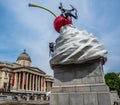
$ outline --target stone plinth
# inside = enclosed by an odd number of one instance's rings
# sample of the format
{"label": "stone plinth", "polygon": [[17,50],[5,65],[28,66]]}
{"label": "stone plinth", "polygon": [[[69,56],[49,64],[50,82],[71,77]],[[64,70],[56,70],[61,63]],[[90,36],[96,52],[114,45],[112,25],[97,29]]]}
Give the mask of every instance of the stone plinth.
{"label": "stone plinth", "polygon": [[111,100],[109,90],[105,83],[103,72],[103,65],[100,59],[89,62],[88,62],[81,64],[61,65],[55,66],[54,65],[53,71],[54,69],[54,75],[55,81],[50,99],[50,105],[111,105]]}
{"label": "stone plinth", "polygon": [[103,70],[101,62],[96,61],[94,62],[90,62],[83,64],[75,64],[59,66],[54,67],[54,72],[55,82],[54,80],[55,86],[73,85],[88,84],[105,83],[103,74]]}

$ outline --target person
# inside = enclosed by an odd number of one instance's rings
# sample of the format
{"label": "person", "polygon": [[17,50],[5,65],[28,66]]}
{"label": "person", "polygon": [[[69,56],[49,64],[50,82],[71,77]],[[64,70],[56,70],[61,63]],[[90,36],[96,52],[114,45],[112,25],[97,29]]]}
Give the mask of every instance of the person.
{"label": "person", "polygon": [[[69,10],[68,10],[64,8],[63,7],[61,2],[59,8],[61,11],[61,16],[66,17],[64,18],[68,18],[68,16],[72,17],[76,19],[78,18],[77,13],[77,9],[75,8],[71,5],[69,5],[73,8]],[[72,12],[75,11],[75,14],[73,16]]]}
{"label": "person", "polygon": [[114,101],[113,105],[118,105],[118,102]]}
{"label": "person", "polygon": [[18,101],[18,98],[16,94],[14,97],[15,102],[16,101]]}

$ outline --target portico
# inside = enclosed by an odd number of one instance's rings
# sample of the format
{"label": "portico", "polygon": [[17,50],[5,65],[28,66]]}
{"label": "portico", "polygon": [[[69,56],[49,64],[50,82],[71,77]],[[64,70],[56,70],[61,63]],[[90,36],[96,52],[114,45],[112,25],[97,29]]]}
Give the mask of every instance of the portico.
{"label": "portico", "polygon": [[45,82],[45,76],[43,75],[33,74],[28,72],[24,72],[20,71],[22,72],[14,72],[12,78],[12,82],[15,82],[13,83],[12,84],[12,90],[15,91],[13,90],[26,91],[26,92],[29,91],[27,92],[32,91],[36,91],[34,92],[41,91],[45,91],[45,84],[41,83],[44,82]]}

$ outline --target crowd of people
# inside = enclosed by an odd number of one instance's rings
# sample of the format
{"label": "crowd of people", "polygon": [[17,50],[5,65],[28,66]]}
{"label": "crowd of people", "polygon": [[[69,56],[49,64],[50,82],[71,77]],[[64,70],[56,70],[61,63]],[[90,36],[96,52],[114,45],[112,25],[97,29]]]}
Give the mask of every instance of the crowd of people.
{"label": "crowd of people", "polygon": [[21,101],[19,100],[27,101],[34,100],[32,101],[36,100],[34,101],[38,100],[42,100],[40,101],[47,100],[48,101],[49,100],[49,96],[43,95],[36,95],[30,94],[32,95],[28,94],[24,95],[17,94],[19,95],[15,94],[17,95],[13,95],[12,99],[14,100],[12,101]]}

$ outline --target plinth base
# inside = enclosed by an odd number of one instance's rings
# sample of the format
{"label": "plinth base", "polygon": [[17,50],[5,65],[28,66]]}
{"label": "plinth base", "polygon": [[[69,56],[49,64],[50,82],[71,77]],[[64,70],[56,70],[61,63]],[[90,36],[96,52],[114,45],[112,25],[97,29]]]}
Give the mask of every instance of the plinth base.
{"label": "plinth base", "polygon": [[54,69],[54,76],[55,80],[50,99],[50,105],[112,105],[111,103],[111,99],[109,91],[109,89],[105,83],[103,71],[103,67],[102,63],[99,58],[99,60],[94,61],[92,62],[81,64],[63,65],[55,66]]}
{"label": "plinth base", "polygon": [[112,105],[111,102],[110,96],[109,92],[102,92],[104,93],[100,92],[87,92],[85,93],[52,93],[50,99],[50,105]]}

